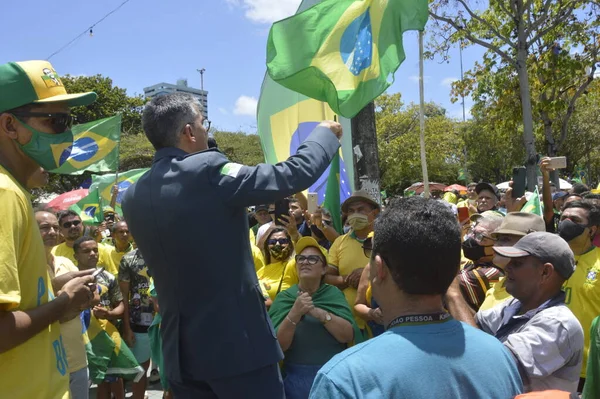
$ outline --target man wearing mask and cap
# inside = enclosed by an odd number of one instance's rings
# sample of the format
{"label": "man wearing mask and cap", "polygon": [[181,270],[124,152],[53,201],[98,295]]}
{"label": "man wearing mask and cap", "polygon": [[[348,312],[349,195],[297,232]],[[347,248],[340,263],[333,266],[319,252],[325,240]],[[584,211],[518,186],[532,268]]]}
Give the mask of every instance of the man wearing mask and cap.
{"label": "man wearing mask and cap", "polygon": [[579,389],[580,393],[585,380],[588,352],[590,345],[590,330],[592,322],[600,313],[600,249],[594,246],[592,242],[600,224],[600,209],[587,200],[569,202],[565,204],[557,230],[560,237],[567,241],[574,254],[577,267],[574,274],[566,283],[564,287],[566,294],[565,302],[578,319],[584,329],[584,358]]}
{"label": "man wearing mask and cap", "polygon": [[492,233],[499,227],[504,218],[496,212],[492,211],[487,211],[480,214],[476,214],[471,217],[472,226],[465,236],[462,245],[463,256],[469,259],[460,272],[457,277],[462,295],[473,311],[477,311],[483,302],[487,291],[494,283],[498,281],[503,274],[502,270],[493,264],[494,253],[492,248],[495,242]]}
{"label": "man wearing mask and cap", "polygon": [[[373,223],[380,211],[380,205],[371,198],[365,191],[359,190],[351,195],[342,205],[342,212],[347,214],[347,223],[351,228],[350,232],[337,238],[331,247],[329,253],[329,266],[324,282],[336,286],[343,291],[350,308],[354,309],[358,285],[364,267],[369,263],[369,259],[364,253],[362,246],[368,236],[373,230]],[[354,313],[355,319],[360,330],[366,334],[366,322]]]}
{"label": "man wearing mask and cap", "polygon": [[69,370],[58,321],[75,316],[89,306],[96,288],[91,275],[70,279],[58,292],[53,292],[46,264],[47,260],[43,242],[34,216],[27,184],[41,167],[48,171],[58,168],[63,154],[73,143],[71,107],[89,105],[97,98],[95,93],[68,94],[51,64],[46,61],[8,62],[0,66],[0,212],[2,219],[0,226],[0,384],[2,395],[14,398],[69,398]]}

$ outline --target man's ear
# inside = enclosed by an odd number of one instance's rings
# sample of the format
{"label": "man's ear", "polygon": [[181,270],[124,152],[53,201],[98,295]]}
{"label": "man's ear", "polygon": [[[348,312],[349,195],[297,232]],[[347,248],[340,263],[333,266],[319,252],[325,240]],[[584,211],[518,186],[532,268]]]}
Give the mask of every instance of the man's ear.
{"label": "man's ear", "polygon": [[17,139],[17,132],[18,120],[12,115],[8,113],[0,113],[0,134],[5,135],[9,138],[14,140]]}

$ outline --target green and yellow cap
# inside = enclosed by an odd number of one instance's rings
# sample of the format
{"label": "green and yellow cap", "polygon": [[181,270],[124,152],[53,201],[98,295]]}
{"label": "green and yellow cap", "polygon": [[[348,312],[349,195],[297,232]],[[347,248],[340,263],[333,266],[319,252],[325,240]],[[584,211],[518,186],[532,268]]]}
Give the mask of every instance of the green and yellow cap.
{"label": "green and yellow cap", "polygon": [[71,107],[88,105],[94,102],[98,96],[94,92],[71,94],[67,94],[64,86],[52,65],[47,61],[24,61],[22,62],[11,62],[0,65],[0,112],[6,111],[32,103],[66,102]]}

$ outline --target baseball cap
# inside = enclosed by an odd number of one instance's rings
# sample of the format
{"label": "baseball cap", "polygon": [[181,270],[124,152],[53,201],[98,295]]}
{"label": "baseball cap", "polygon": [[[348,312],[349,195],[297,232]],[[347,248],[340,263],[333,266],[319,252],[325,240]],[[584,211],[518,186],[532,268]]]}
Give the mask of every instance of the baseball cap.
{"label": "baseball cap", "polygon": [[348,206],[353,203],[359,201],[364,201],[369,203],[378,209],[380,209],[380,205],[375,201],[371,197],[366,191],[362,190],[358,190],[345,200],[342,205],[341,208],[343,212],[347,212]]}
{"label": "baseball cap", "polygon": [[568,193],[563,191],[558,191],[552,194],[552,200],[554,201],[558,199],[562,198],[568,195]]}
{"label": "baseball cap", "polygon": [[505,246],[493,247],[493,250],[500,255],[509,258],[517,258],[521,257],[532,256],[545,263],[551,263],[559,274],[566,279],[570,278],[575,270],[575,264],[574,255],[567,242],[557,235],[546,232],[535,232],[525,236],[521,239],[512,247]]}
{"label": "baseball cap", "polygon": [[0,65],[0,112],[6,111],[32,103],[66,102],[70,107],[88,105],[94,102],[98,96],[94,92],[67,94],[66,90],[58,75],[51,64],[47,61],[24,61],[22,62],[11,62]]}
{"label": "baseball cap", "polygon": [[500,199],[500,194],[498,188],[493,184],[485,182],[480,182],[482,183],[478,183],[475,189],[476,193],[480,195],[480,192],[484,190],[488,190],[495,194],[495,196],[498,198],[496,199]]}
{"label": "baseball cap", "polygon": [[256,206],[254,211],[255,213],[260,211],[263,210],[268,212],[269,210],[269,205],[258,205]]}
{"label": "baseball cap", "polygon": [[494,231],[491,235],[492,238],[496,238],[500,234],[507,234],[511,235],[524,236],[530,233],[541,231],[542,232],[546,230],[544,219],[537,215],[531,213],[519,212],[511,212],[506,215],[498,229]]}
{"label": "baseball cap", "polygon": [[328,260],[328,254],[326,250],[320,246],[316,240],[312,237],[308,236],[309,237],[303,237],[294,245],[296,254],[301,254],[303,250],[307,248],[308,247],[314,247],[319,250],[326,260]]}

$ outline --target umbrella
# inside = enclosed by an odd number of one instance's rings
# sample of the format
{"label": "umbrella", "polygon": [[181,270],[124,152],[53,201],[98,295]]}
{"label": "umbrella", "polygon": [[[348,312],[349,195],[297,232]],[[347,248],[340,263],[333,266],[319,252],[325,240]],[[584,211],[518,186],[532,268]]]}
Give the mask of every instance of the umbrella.
{"label": "umbrella", "polygon": [[467,187],[457,184],[452,184],[444,189],[444,191],[451,191],[456,190],[460,192],[461,193],[466,193],[467,191]]}
{"label": "umbrella", "polygon": [[[409,191],[413,191],[417,194],[421,194],[424,190],[424,184],[421,182],[417,183],[415,183],[409,187],[404,190],[405,192]],[[429,185],[429,190],[432,191],[443,191],[446,186],[446,185],[443,184],[430,182]]]}
{"label": "umbrella", "polygon": [[[563,179],[559,179],[560,190],[568,190],[572,188],[572,185],[565,180]],[[509,181],[507,181],[497,185],[497,188],[501,190],[505,190],[509,188]]]}
{"label": "umbrella", "polygon": [[88,195],[88,189],[79,189],[68,192],[62,194],[50,201],[47,205],[49,208],[53,208],[57,210],[67,210],[70,206],[75,204]]}

